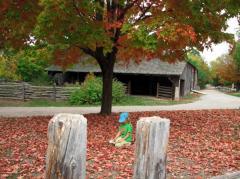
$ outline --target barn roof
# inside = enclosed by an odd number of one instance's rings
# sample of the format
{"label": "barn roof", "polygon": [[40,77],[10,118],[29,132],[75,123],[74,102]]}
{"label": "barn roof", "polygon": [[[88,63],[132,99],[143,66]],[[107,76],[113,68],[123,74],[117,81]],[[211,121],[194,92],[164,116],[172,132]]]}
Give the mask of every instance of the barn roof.
{"label": "barn roof", "polygon": [[[123,65],[123,64],[116,63],[114,69],[114,73],[135,74],[142,74],[163,75],[181,75],[187,63],[185,61],[173,63],[164,62],[158,59],[153,59],[148,61],[144,60],[138,64],[132,61],[128,64]],[[79,63],[74,65],[66,70],[68,72],[101,72],[99,65],[91,61],[89,64],[86,60],[84,60]],[[53,65],[48,68],[47,67],[47,71],[62,71],[62,69],[58,66]]]}

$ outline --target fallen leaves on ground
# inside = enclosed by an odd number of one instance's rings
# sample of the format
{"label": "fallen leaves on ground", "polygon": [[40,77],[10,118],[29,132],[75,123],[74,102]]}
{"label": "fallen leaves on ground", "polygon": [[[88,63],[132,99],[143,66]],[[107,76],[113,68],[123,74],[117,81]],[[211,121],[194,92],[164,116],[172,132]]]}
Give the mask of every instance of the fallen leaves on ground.
{"label": "fallen leaves on ground", "polygon": [[[208,178],[211,176],[219,175],[228,172],[240,170],[240,110],[203,110],[199,111],[176,111],[144,112],[130,113],[130,118],[135,130],[136,122],[140,117],[157,116],[168,118],[171,120],[171,124],[167,164],[168,178]],[[47,149],[47,129],[48,123],[51,117],[27,117],[23,118],[0,118],[0,178],[4,178],[8,176],[19,177],[44,178],[46,149]],[[116,134],[118,126],[118,114],[114,114],[110,116],[103,116],[95,114],[90,114],[85,116],[88,120],[87,168],[87,178],[131,178],[133,174],[135,144],[122,148],[117,148],[107,143]]]}

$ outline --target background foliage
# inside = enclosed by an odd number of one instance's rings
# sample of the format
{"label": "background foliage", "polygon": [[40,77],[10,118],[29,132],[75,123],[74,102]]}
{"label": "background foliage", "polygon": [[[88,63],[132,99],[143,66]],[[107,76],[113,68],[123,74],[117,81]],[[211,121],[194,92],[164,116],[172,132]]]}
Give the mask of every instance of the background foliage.
{"label": "background foliage", "polygon": [[236,43],[231,54],[226,54],[221,56],[214,61],[211,62],[211,73],[213,80],[213,84],[216,85],[230,85],[234,82],[238,91],[240,88],[240,42],[236,42]]}
{"label": "background foliage", "polygon": [[50,64],[53,58],[53,47],[47,46],[48,45],[45,45],[41,46],[29,46],[26,48],[18,51],[10,49],[6,50],[3,50],[0,56],[0,78],[7,80],[21,80],[35,84],[42,85],[46,85],[52,82],[51,81],[51,80],[47,73],[46,69]]}
{"label": "background foliage", "polygon": [[15,58],[10,58],[6,56],[5,57],[2,53],[2,55],[0,55],[0,79],[5,80],[19,80],[20,78],[20,77],[17,73],[17,62]]}
{"label": "background foliage", "polygon": [[21,77],[22,80],[27,82],[31,82],[35,84],[48,84],[52,81],[51,80],[48,75],[46,69],[49,65],[52,58],[52,49],[49,47],[30,47],[21,51],[16,54],[15,58],[17,62],[17,72]]}
{"label": "background foliage", "polygon": [[201,88],[205,88],[205,85],[210,82],[211,78],[210,77],[210,70],[208,65],[203,59],[198,51],[194,50],[193,50],[187,54],[187,61],[191,63],[191,64],[197,68],[198,72],[198,84],[200,87]]}

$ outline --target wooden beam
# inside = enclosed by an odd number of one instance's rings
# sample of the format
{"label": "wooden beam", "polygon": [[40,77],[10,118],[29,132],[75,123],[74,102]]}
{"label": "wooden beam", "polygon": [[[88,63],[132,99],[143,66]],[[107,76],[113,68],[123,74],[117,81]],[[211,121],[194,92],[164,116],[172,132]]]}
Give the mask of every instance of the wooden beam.
{"label": "wooden beam", "polygon": [[178,80],[175,84],[175,89],[174,100],[177,100],[177,102],[180,98],[180,80]]}
{"label": "wooden beam", "polygon": [[131,93],[131,80],[129,80],[128,83],[128,95],[132,94]]}

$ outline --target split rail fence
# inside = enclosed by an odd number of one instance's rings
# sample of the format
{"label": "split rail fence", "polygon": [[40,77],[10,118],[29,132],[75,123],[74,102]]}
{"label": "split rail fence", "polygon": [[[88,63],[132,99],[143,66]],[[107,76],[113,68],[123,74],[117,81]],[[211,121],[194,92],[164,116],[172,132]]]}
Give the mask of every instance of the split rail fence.
{"label": "split rail fence", "polygon": [[220,91],[229,93],[232,92],[236,92],[237,91],[236,88],[232,88],[221,86],[217,86],[216,89],[218,89]]}
{"label": "split rail fence", "polygon": [[161,86],[160,87],[159,83],[157,83],[157,98],[161,98],[174,99],[174,89],[173,87]]}
{"label": "split rail fence", "polygon": [[74,90],[78,89],[78,87],[59,87],[54,85],[50,86],[36,86],[29,84],[25,82],[10,82],[8,83],[4,82],[0,82],[0,98],[5,99],[22,100],[41,99],[63,100],[66,100]]}

